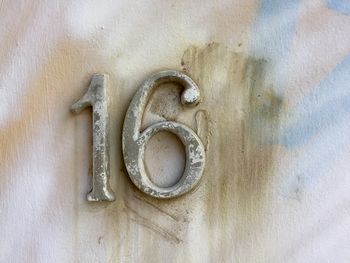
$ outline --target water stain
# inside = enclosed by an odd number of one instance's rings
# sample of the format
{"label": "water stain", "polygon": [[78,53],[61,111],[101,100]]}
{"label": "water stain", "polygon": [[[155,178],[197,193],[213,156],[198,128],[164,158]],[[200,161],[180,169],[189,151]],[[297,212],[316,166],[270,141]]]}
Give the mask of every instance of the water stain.
{"label": "water stain", "polygon": [[276,147],[270,142],[278,135],[279,119],[283,104],[283,98],[274,92],[272,84],[265,79],[265,68],[267,62],[263,59],[256,59],[241,53],[236,53],[224,46],[217,43],[212,43],[202,47],[191,47],[184,53],[181,64],[183,68],[198,84],[204,97],[200,106],[208,111],[212,120],[209,139],[211,147],[207,154],[207,159],[205,173],[203,177],[206,194],[206,221],[210,239],[210,262],[218,261],[218,254],[225,261],[234,255],[242,259],[254,253],[254,243],[252,238],[256,238],[258,232],[262,231],[269,214],[269,191],[273,174],[274,161],[276,157]]}
{"label": "water stain", "polygon": [[269,205],[271,198],[270,191],[274,174],[274,166],[278,150],[274,144],[279,133],[280,117],[283,106],[283,97],[276,92],[273,86],[266,77],[267,60],[250,57],[243,53],[237,53],[221,44],[213,43],[200,47],[192,46],[185,51],[181,63],[182,69],[198,83],[203,97],[200,104],[192,109],[183,109],[179,102],[179,87],[169,85],[155,92],[146,109],[144,119],[144,127],[156,122],[168,119],[183,123],[197,131],[206,147],[206,168],[201,181],[195,189],[185,196],[170,200],[159,200],[143,195],[130,183],[124,191],[124,211],[128,219],[128,228],[136,243],[142,245],[140,252],[143,258],[163,258],[150,252],[156,244],[160,244],[174,261],[186,259],[193,254],[187,239],[187,233],[193,219],[200,216],[192,212],[198,207],[204,208],[201,229],[201,233],[207,233],[209,240],[198,238],[201,243],[208,243],[209,255],[208,262],[226,262],[230,259],[234,258],[241,262],[249,262],[259,247],[259,235],[263,235],[271,213]]}

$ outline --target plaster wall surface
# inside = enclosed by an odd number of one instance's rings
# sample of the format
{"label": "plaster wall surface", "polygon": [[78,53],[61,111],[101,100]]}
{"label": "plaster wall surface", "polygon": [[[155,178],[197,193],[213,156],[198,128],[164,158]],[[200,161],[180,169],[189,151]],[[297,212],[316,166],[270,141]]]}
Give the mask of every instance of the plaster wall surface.
{"label": "plaster wall surface", "polygon": [[[350,3],[345,0],[308,0],[158,1],[42,1],[0,1],[0,262],[279,262],[350,262],[350,44]],[[143,126],[165,119],[181,122],[197,131],[206,147],[207,162],[203,178],[193,191],[177,199],[159,200],[146,196],[132,184],[123,165],[121,150],[121,129],[127,107],[138,86],[151,74],[164,69],[182,70],[197,82],[204,98],[196,108],[185,110],[179,103],[180,87],[168,83],[154,94],[146,109]],[[110,74],[110,96],[111,185],[116,194],[116,201],[111,203],[87,203],[86,195],[91,186],[92,133],[91,112],[87,110],[76,116],[69,113],[70,106],[83,95],[94,73]],[[177,137],[161,132],[150,141],[146,151],[146,163],[152,180],[162,186],[172,185],[181,176],[185,161],[183,148]]]}

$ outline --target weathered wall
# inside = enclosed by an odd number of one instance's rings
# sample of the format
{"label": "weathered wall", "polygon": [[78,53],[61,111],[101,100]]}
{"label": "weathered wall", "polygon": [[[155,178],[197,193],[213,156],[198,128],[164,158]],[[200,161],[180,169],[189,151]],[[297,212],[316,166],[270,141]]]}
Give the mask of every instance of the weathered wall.
{"label": "weathered wall", "polygon": [[[350,4],[345,0],[272,1],[268,0],[202,1],[17,1],[0,1],[0,234],[0,262],[350,262],[350,256],[350,104]],[[190,75],[202,89],[203,101],[198,107],[185,111],[178,103],[179,87],[169,84],[153,96],[144,119],[144,125],[166,118],[184,123],[198,132],[207,148],[207,166],[201,182],[192,192],[174,200],[156,200],[144,195],[134,187],[126,174],[121,157],[121,126],[128,105],[139,84],[150,74],[162,69],[179,69]],[[112,186],[118,196],[116,202],[99,204],[85,202],[85,196],[91,185],[91,115],[88,110],[74,117],[68,108],[85,92],[92,73],[105,72],[111,76],[111,150]],[[146,161],[154,181],[161,185],[170,185],[178,179],[184,166],[183,148],[176,137],[161,133],[153,138],[147,148]]]}

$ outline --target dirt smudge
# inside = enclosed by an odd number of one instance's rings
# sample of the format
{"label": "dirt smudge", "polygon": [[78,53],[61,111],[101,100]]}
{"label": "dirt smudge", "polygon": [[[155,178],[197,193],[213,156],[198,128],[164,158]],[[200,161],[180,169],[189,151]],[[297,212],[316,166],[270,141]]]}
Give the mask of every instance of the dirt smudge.
{"label": "dirt smudge", "polygon": [[181,88],[179,85],[175,85],[171,83],[162,84],[162,88],[156,91],[152,97],[152,99],[149,104],[145,112],[150,112],[157,115],[162,118],[169,120],[174,120],[179,113],[179,111],[183,108],[180,102],[180,92]]}
{"label": "dirt smudge", "polygon": [[254,254],[254,246],[259,244],[256,240],[263,229],[269,214],[270,187],[273,176],[273,169],[276,156],[276,149],[272,142],[278,132],[280,112],[283,104],[283,98],[274,91],[272,84],[265,79],[265,70],[267,62],[263,59],[252,58],[242,53],[236,53],[224,46],[217,43],[212,43],[202,47],[191,47],[185,51],[181,63],[183,70],[198,83],[204,98],[200,106],[209,112],[211,118],[210,141],[211,149],[207,153],[205,173],[203,177],[203,186],[206,192],[206,221],[210,239],[210,262],[218,261],[217,255],[221,255],[223,260],[232,257],[232,253],[242,260],[249,255]]}

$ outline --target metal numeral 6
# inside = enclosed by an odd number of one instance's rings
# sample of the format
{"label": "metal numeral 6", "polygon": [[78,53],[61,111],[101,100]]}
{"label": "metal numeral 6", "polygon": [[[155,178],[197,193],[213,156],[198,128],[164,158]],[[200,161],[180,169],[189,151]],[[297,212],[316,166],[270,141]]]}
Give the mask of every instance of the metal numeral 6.
{"label": "metal numeral 6", "polygon": [[[184,89],[181,96],[181,101],[184,106],[196,106],[200,100],[200,92],[198,87],[192,79],[183,73],[176,71],[162,71],[150,77],[143,83],[134,96],[130,104],[125,117],[122,135],[122,145],[125,165],[132,182],[143,192],[153,197],[160,198],[171,198],[179,196],[188,192],[197,184],[202,175],[205,162],[205,152],[204,147],[200,139],[193,130],[183,124],[170,121],[165,121],[156,123],[150,126],[143,131],[140,130],[143,114],[148,101],[154,90],[158,88],[160,84],[167,82],[175,82],[183,86]],[[179,181],[171,187],[163,188],[156,185],[150,180],[144,166],[144,159],[145,145],[151,137],[161,131],[166,131],[177,135],[185,147],[186,157],[186,161],[184,173]]]}

